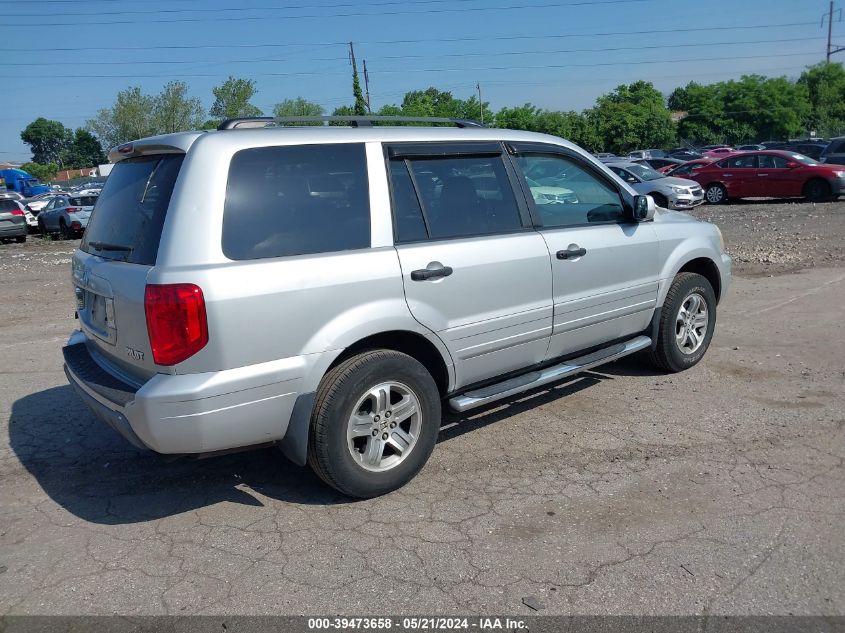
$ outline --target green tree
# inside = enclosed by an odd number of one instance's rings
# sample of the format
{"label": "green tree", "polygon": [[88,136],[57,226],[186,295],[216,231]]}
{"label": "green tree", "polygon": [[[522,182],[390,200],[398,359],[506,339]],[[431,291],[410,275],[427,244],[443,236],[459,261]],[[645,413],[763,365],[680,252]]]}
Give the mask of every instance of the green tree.
{"label": "green tree", "polygon": [[187,83],[180,81],[171,81],[166,84],[161,92],[155,99],[152,117],[156,133],[170,133],[197,129],[202,126],[205,112],[199,99],[195,97],[189,97]]}
{"label": "green tree", "polygon": [[[273,109],[273,113],[275,117],[321,116],[324,114],[324,109],[321,105],[309,101],[302,97],[297,97],[293,99],[286,99],[276,104]],[[298,125],[322,125],[322,122],[313,122],[307,123],[303,122]]]}
{"label": "green tree", "polygon": [[629,85],[620,85],[614,91],[598,98],[595,106],[585,113],[588,119],[588,124],[595,132],[596,150],[623,153],[639,148],[666,147],[674,144],[676,137],[676,129],[661,93],[650,82],[638,81]]}
{"label": "green tree", "polygon": [[82,128],[78,128],[73,134],[72,140],[64,155],[64,165],[68,168],[82,168],[89,167],[105,163],[106,159],[102,146],[95,136],[88,131]]}
{"label": "green tree", "polygon": [[113,147],[137,139],[153,135],[157,133],[156,125],[153,114],[156,103],[156,98],[142,93],[140,87],[130,87],[118,93],[114,104],[109,108],[100,109],[94,118],[88,121],[86,126],[100,141],[104,146]]}
{"label": "green tree", "polygon": [[[432,86],[424,90],[409,91],[405,94],[401,105],[384,105],[377,114],[389,116],[439,117],[480,120],[482,105],[474,96],[466,100],[455,98],[451,92],[438,90]],[[490,115],[489,103],[484,102],[483,106],[486,113]]]}
{"label": "green tree", "polygon": [[370,107],[367,101],[364,97],[360,84],[359,78],[356,66],[353,66],[353,95],[354,99],[353,112],[355,116],[362,116],[369,113]]}
{"label": "green tree", "polygon": [[816,131],[819,136],[831,136],[841,134],[845,129],[845,69],[841,63],[821,63],[807,69],[798,80],[798,84],[806,88],[811,108],[807,121],[807,128]]}
{"label": "green tree", "polygon": [[255,81],[229,76],[222,84],[212,89],[215,100],[209,112],[211,116],[221,119],[261,116],[264,112],[249,102],[256,93]]}
{"label": "green tree", "polygon": [[55,163],[42,164],[37,162],[29,162],[22,165],[21,169],[29,173],[42,182],[47,182],[55,178],[60,167]]}
{"label": "green tree", "polygon": [[60,122],[39,117],[28,125],[20,134],[22,141],[30,146],[32,153],[32,159],[34,163],[47,164],[51,162],[62,164],[62,155],[67,149],[71,141],[71,132]]}

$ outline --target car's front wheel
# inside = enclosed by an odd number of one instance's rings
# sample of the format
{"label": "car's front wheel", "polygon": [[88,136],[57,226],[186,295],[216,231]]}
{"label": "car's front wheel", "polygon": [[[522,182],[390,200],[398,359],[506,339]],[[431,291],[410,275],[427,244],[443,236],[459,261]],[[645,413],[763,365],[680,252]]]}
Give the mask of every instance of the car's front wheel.
{"label": "car's front wheel", "polygon": [[832,196],[830,184],[822,179],[817,178],[809,181],[803,186],[803,194],[809,201],[818,202],[829,200]]}
{"label": "car's front wheel", "polygon": [[435,381],[423,365],[408,355],[392,350],[369,350],[356,355],[340,363],[326,374],[317,391],[309,436],[308,461],[315,473],[328,484],[347,495],[360,498],[369,498],[387,493],[403,486],[420,471],[433,450],[439,429],[441,412],[440,397]]}
{"label": "car's front wheel", "polygon": [[675,278],[669,290],[660,314],[658,331],[654,349],[651,353],[651,359],[656,366],[666,371],[677,372],[687,369],[698,363],[707,351],[715,329],[716,313],[716,299],[714,291],[709,281],[701,275],[693,273],[680,273]]}

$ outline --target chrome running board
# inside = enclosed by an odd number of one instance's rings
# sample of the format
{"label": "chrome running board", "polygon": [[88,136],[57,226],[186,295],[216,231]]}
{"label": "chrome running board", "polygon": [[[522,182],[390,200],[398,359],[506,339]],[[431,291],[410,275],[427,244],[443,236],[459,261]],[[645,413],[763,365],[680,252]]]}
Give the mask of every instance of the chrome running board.
{"label": "chrome running board", "polygon": [[514,377],[495,384],[463,393],[449,399],[449,405],[454,411],[461,412],[570,376],[647,348],[651,345],[652,341],[648,336],[639,336],[628,341],[616,344],[589,354],[562,362],[562,363]]}

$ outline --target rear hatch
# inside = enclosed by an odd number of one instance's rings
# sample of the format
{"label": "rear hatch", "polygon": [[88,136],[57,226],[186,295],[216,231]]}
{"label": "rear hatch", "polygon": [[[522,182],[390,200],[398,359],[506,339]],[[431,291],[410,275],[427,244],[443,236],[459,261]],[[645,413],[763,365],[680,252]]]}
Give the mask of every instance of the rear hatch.
{"label": "rear hatch", "polygon": [[144,300],[147,275],[156,262],[162,229],[175,183],[185,154],[157,154],[126,159],[115,165],[96,203],[79,249],[73,256],[72,273],[81,328],[87,337],[88,349],[99,363],[129,383],[140,384],[157,372],[150,348],[145,315]]}
{"label": "rear hatch", "polygon": [[26,222],[25,217],[16,201],[9,199],[0,199],[0,233],[13,230]]}

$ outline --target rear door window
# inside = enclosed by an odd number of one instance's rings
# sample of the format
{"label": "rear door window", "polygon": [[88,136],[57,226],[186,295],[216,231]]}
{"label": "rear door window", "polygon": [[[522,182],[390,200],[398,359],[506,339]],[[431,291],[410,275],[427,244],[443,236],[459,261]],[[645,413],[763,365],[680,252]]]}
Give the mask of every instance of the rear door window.
{"label": "rear door window", "polygon": [[174,154],[149,156],[127,159],[115,165],[99,197],[90,197],[96,204],[80,247],[83,251],[106,258],[146,265],[154,265],[158,252],[162,229],[172,193],[184,156]]}
{"label": "rear door window", "polygon": [[253,148],[237,152],[232,159],[229,171],[223,220],[222,250],[227,257],[236,261],[361,249],[370,247],[370,209],[365,146],[360,143],[347,143]]}

